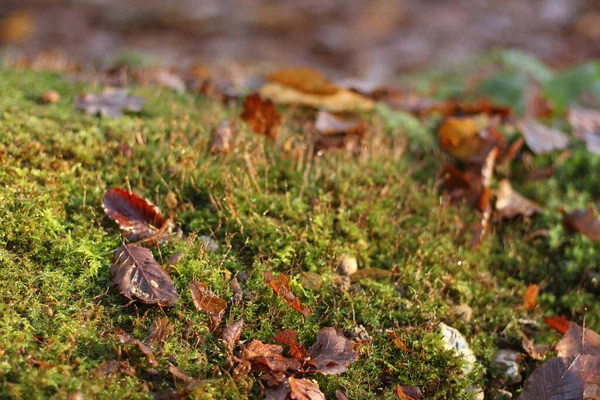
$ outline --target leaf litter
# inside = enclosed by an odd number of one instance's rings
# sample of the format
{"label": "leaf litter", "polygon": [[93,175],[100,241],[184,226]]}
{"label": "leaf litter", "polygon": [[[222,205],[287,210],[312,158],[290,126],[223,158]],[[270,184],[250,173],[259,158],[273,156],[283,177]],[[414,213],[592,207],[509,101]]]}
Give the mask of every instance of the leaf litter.
{"label": "leaf litter", "polygon": [[128,95],[128,89],[112,88],[107,88],[101,94],[85,93],[78,95],[75,99],[76,108],[84,110],[89,114],[95,115],[99,113],[102,117],[119,118],[123,116],[122,110],[137,112],[141,111],[145,100],[140,97]]}

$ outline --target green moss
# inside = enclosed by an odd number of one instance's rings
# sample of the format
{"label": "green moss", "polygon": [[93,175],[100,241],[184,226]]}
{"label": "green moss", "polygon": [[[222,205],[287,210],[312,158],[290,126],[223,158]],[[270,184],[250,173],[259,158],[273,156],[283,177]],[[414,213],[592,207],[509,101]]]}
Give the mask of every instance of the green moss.
{"label": "green moss", "polygon": [[[280,329],[296,329],[305,345],[311,345],[320,326],[336,326],[346,331],[362,324],[373,340],[359,346],[360,357],[344,375],[315,377],[329,399],[337,389],[347,390],[351,398],[394,398],[397,385],[418,385],[430,399],[467,398],[465,389],[472,385],[487,386],[498,376],[491,366],[496,347],[518,346],[521,339],[514,327],[520,317],[540,321],[543,315],[563,314],[600,330],[600,310],[595,293],[579,285],[587,274],[598,271],[598,244],[564,231],[557,208],[581,208],[596,197],[599,160],[578,145],[547,182],[513,178],[515,188],[548,207],[541,217],[498,225],[476,252],[469,248],[460,229],[478,219],[467,207],[450,207],[441,201],[434,177],[445,156],[431,147],[430,129],[405,116],[391,120],[389,110],[369,116],[374,127],[368,148],[359,156],[329,153],[308,161],[256,136],[239,123],[236,151],[222,157],[209,153],[210,131],[222,117],[236,120],[240,110],[223,106],[214,100],[150,88],[132,88],[132,92],[148,99],[143,112],[114,121],[84,114],[73,107],[72,98],[81,91],[102,89],[70,82],[54,74],[4,70],[0,72],[0,161],[0,282],[0,397],[30,398],[63,397],[78,390],[93,398],[150,398],[152,393],[178,387],[167,372],[167,361],[203,381],[197,397],[232,398],[260,396],[260,380],[251,375],[234,379],[222,346],[208,329],[207,316],[194,309],[187,287],[191,279],[200,280],[225,299],[230,298],[229,279],[234,273],[246,272],[244,303],[227,308],[225,324],[244,317],[243,341],[258,339],[269,342]],[[164,310],[127,301],[109,281],[112,252],[122,240],[115,224],[103,217],[100,200],[107,187],[128,186],[166,210],[165,195],[171,191],[178,197],[177,224],[186,235],[152,251],[160,263],[179,250],[187,254],[170,272],[181,298],[176,307]],[[137,350],[119,345],[113,333],[118,327],[143,340],[154,318],[166,315],[175,330],[156,351],[159,367],[151,367]],[[394,270],[395,281],[363,281],[346,293],[333,290],[335,259],[342,254],[355,254],[360,266]],[[443,349],[436,325],[440,320],[457,327],[468,339],[483,366],[468,377],[461,374],[461,360]],[[262,279],[266,270],[288,273],[293,291],[315,311],[305,319],[272,293]],[[137,369],[137,377],[117,376],[108,379],[96,373],[101,363],[122,357]],[[520,307],[525,288],[533,281],[541,285],[540,306],[530,314]],[[319,291],[301,287],[298,276],[305,270],[321,274],[325,282]],[[467,302],[475,313],[470,323],[455,319],[450,306]],[[62,101],[53,105],[38,105],[37,98],[48,89],[58,90]],[[220,244],[218,252],[205,251],[200,235],[213,236]],[[410,351],[398,349],[387,335],[386,329],[398,333]],[[555,165],[555,155],[535,158],[535,166]],[[538,339],[551,341],[554,335],[542,328]],[[282,140],[300,132],[285,127]],[[525,176],[526,171],[514,170],[513,177]],[[531,237],[531,233],[543,230],[548,234]],[[419,132],[430,136],[419,141]]]}

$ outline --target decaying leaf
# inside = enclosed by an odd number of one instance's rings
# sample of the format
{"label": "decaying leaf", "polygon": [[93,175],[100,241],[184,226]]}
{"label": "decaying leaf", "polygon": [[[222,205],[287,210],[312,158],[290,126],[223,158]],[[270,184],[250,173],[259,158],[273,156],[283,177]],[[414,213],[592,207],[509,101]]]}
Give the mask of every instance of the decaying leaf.
{"label": "decaying leaf", "polygon": [[159,208],[155,206],[147,200],[140,197],[122,188],[113,188],[106,192],[102,200],[104,212],[111,219],[115,221],[130,240],[134,241],[147,239],[155,236],[159,239],[169,234],[172,227],[170,220],[164,218]]}
{"label": "decaying leaf", "polygon": [[310,315],[312,311],[308,306],[300,302],[299,298],[293,294],[290,287],[288,278],[285,274],[281,273],[274,280],[273,275],[270,271],[266,271],[264,275],[264,279],[278,296],[279,296],[287,303],[293,308],[299,312],[306,317]]}
{"label": "decaying leaf", "polygon": [[204,283],[199,282],[192,280],[189,286],[193,301],[196,308],[198,310],[206,312],[210,314],[221,313],[227,306],[227,302],[221,299],[214,293],[208,289]]}
{"label": "decaying leaf", "polygon": [[186,88],[185,83],[181,77],[174,72],[161,68],[154,68],[137,71],[133,74],[138,84],[142,85],[153,84],[163,86],[171,89],[179,93],[185,92]]}
{"label": "decaying leaf", "polygon": [[527,217],[531,216],[534,214],[542,212],[543,208],[536,203],[522,196],[513,189],[508,179],[504,179],[500,181],[497,193],[496,206],[496,210],[501,218],[506,218],[510,219],[520,215]]}
{"label": "decaying leaf", "polygon": [[150,250],[146,248],[134,245],[123,245],[117,251],[115,255],[115,262],[111,268],[113,280],[119,287],[122,294],[129,298],[135,298],[146,304],[157,304],[161,306],[172,306],[176,303],[178,296],[173,282],[168,275],[153,258]]}
{"label": "decaying leaf", "polygon": [[566,399],[591,399],[600,397],[600,335],[588,329],[583,328],[576,324],[572,324],[556,347],[558,356],[546,362],[540,367],[528,378],[524,390],[519,398],[523,400],[534,399],[554,399],[559,400]]}
{"label": "decaying leaf", "polygon": [[564,316],[558,316],[548,317],[544,318],[544,321],[547,325],[561,333],[565,334],[571,325],[571,322],[567,320],[566,316],[562,315]]}
{"label": "decaying leaf", "polygon": [[279,136],[281,125],[283,120],[281,115],[277,111],[272,101],[270,100],[263,100],[260,95],[255,93],[246,97],[243,111],[241,118],[250,125],[253,132],[266,136],[269,140],[276,140]]}
{"label": "decaying leaf", "polygon": [[415,386],[411,386],[405,387],[399,385],[397,388],[397,393],[400,399],[401,400],[421,400],[423,396],[422,392],[419,388]]}
{"label": "decaying leaf", "polygon": [[535,284],[530,284],[527,288],[523,298],[523,307],[527,310],[534,310],[537,304],[536,300],[539,293],[540,289],[539,285]]}
{"label": "decaying leaf", "polygon": [[129,334],[119,329],[116,334],[117,337],[122,344],[134,346],[138,347],[138,348],[147,359],[150,365],[157,366],[158,364],[150,346],[150,345],[144,343],[136,339],[132,338]]}
{"label": "decaying leaf", "polygon": [[265,400],[324,400],[326,399],[324,395],[320,390],[318,384],[312,380],[295,378],[292,376],[286,379],[277,387],[273,389],[267,389],[265,392]]}
{"label": "decaying leaf", "polygon": [[220,154],[224,154],[229,153],[233,144],[233,128],[231,122],[228,120],[222,120],[213,130],[211,136],[212,136],[211,149],[212,153]]}
{"label": "decaying leaf", "polygon": [[568,119],[573,131],[573,134],[578,138],[585,141],[588,150],[593,153],[600,154],[600,112],[594,110],[577,107],[571,107],[568,114]]}
{"label": "decaying leaf", "polygon": [[594,241],[600,241],[600,216],[596,216],[594,209],[591,205],[587,210],[577,210],[565,214],[563,220],[564,225],[569,229],[576,232],[579,232]]}
{"label": "decaying leaf", "polygon": [[298,68],[284,68],[269,74],[266,77],[267,81],[276,82],[280,84],[307,94],[326,95],[330,95],[336,93],[339,89],[338,87],[331,83],[320,73],[312,69],[308,68],[296,67]]}
{"label": "decaying leaf", "polygon": [[239,320],[228,326],[224,329],[221,335],[221,339],[224,343],[229,353],[232,353],[235,345],[240,339],[244,324],[243,319],[239,319]]}
{"label": "decaying leaf", "polygon": [[310,364],[316,368],[316,371],[324,375],[336,375],[347,371],[348,366],[356,360],[357,354],[354,350],[354,343],[344,337],[343,333],[339,330],[333,327],[327,327],[319,330],[316,336],[316,342],[309,348],[308,353],[311,357]]}
{"label": "decaying leaf", "polygon": [[565,134],[555,129],[546,126],[532,119],[525,119],[520,121],[517,125],[522,134],[529,149],[535,154],[544,154],[551,153],[552,151],[565,149],[569,143],[569,137]]}
{"label": "decaying leaf", "polygon": [[494,126],[486,116],[478,116],[476,117],[448,117],[442,124],[438,130],[439,142],[441,147],[456,159],[463,161],[477,163],[482,163],[493,148],[504,144],[504,137]]}
{"label": "decaying leaf", "polygon": [[98,113],[104,117],[121,118],[123,109],[134,112],[140,112],[145,101],[142,97],[127,96],[128,90],[126,89],[108,88],[99,94],[86,93],[79,95],[75,98],[76,108],[85,110],[89,114],[94,115]]}
{"label": "decaying leaf", "polygon": [[366,123],[358,116],[338,116],[322,110],[317,115],[315,122],[315,129],[317,133],[315,140],[315,147],[317,151],[324,149],[335,148],[344,148],[356,152],[360,149],[363,139],[366,133]]}
{"label": "decaying leaf", "polygon": [[297,342],[297,334],[293,329],[287,329],[282,331],[275,335],[274,340],[279,343],[285,345],[289,347],[290,355],[295,358],[301,360],[305,360],[309,358],[309,356],[307,352],[303,346]]}
{"label": "decaying leaf", "polygon": [[153,346],[163,342],[166,337],[170,335],[173,330],[173,325],[170,324],[167,317],[157,317],[152,323],[149,330],[149,335],[145,342],[149,345]]}
{"label": "decaying leaf", "polygon": [[193,382],[197,379],[192,378],[179,368],[174,365],[170,363],[168,365],[168,371],[175,379],[179,379],[185,382]]}
{"label": "decaying leaf", "polygon": [[474,205],[478,200],[482,191],[480,171],[475,170],[471,170],[464,173],[454,166],[450,164],[447,164],[440,170],[439,175],[443,182],[443,186],[451,201],[455,201],[464,200],[466,204]]}
{"label": "decaying leaf", "polygon": [[295,371],[299,370],[301,366],[301,362],[295,358],[287,358],[282,355],[283,351],[282,347],[278,345],[265,344],[258,340],[254,340],[248,344],[248,346],[242,347],[242,360],[251,363],[253,368],[259,371],[268,370],[272,372],[278,372]]}

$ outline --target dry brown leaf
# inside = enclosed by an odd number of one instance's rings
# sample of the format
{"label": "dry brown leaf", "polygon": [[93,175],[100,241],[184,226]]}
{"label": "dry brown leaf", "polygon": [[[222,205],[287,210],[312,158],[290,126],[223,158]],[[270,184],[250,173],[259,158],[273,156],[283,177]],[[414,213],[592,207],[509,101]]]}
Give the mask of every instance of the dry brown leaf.
{"label": "dry brown leaf", "polygon": [[168,365],[168,371],[174,378],[179,379],[185,382],[193,382],[197,379],[192,378],[183,371],[177,367],[170,363]]}
{"label": "dry brown leaf", "polygon": [[192,280],[189,286],[195,308],[198,310],[206,312],[210,314],[220,314],[227,306],[227,302],[221,299],[214,293],[208,289],[204,283],[199,282]]}
{"label": "dry brown leaf", "polygon": [[548,351],[550,349],[550,345],[544,344],[535,344],[533,341],[523,334],[522,335],[522,347],[530,357],[536,360],[541,360]]}
{"label": "dry brown leaf", "polygon": [[231,122],[228,120],[222,120],[213,130],[211,134],[212,138],[211,147],[211,152],[218,154],[225,154],[229,153],[233,145],[233,128]]}
{"label": "dry brown leaf", "polygon": [[274,389],[267,389],[265,392],[265,400],[324,400],[326,399],[323,393],[321,392],[317,383],[311,380],[294,378],[295,377],[291,376],[284,380],[279,386]]}
{"label": "dry brown leaf", "polygon": [[331,83],[319,72],[308,68],[287,68],[276,71],[267,75],[266,79],[271,82],[275,82],[287,87],[309,94],[324,95],[330,95],[336,93],[339,89],[338,87]]}
{"label": "dry brown leaf", "polygon": [[580,233],[594,241],[600,241],[600,217],[595,215],[595,209],[590,205],[587,210],[577,210],[565,214],[563,220],[563,224],[569,229],[576,232],[580,232]]}
{"label": "dry brown leaf", "polygon": [[588,328],[582,328],[579,324],[572,323],[569,328],[557,345],[556,349],[558,356],[563,358],[580,355],[596,356],[600,357],[600,335],[594,331]]}
{"label": "dry brown leaf", "polygon": [[594,110],[577,107],[571,107],[568,114],[568,119],[573,131],[574,135],[585,142],[588,150],[593,153],[600,154],[600,112]]}
{"label": "dry brown leaf", "polygon": [[275,280],[272,274],[269,270],[264,275],[264,279],[278,296],[279,296],[287,303],[293,308],[299,312],[306,317],[310,315],[312,311],[308,306],[300,302],[299,298],[293,294],[289,285],[289,281],[286,275],[282,273],[279,274]]}
{"label": "dry brown leaf", "polygon": [[522,196],[513,189],[508,179],[502,179],[499,184],[499,188],[496,194],[497,195],[496,204],[496,210],[501,218],[506,218],[510,219],[520,215],[527,217],[531,216],[534,214],[540,213],[544,210],[540,205]]}
{"label": "dry brown leaf", "polygon": [[260,95],[278,104],[296,104],[310,107],[318,109],[324,109],[333,112],[364,111],[369,111],[373,109],[375,104],[371,99],[349,90],[345,89],[338,89],[334,94],[323,95],[308,93],[283,85],[277,82],[268,82],[260,88]]}
{"label": "dry brown leaf", "polygon": [[565,134],[555,129],[546,126],[532,119],[525,119],[518,122],[517,127],[521,132],[529,149],[535,154],[546,154],[556,150],[564,150],[569,144],[569,137]]}
{"label": "dry brown leaf", "polygon": [[309,363],[315,367],[316,371],[324,375],[337,375],[347,371],[348,366],[356,360],[357,354],[354,350],[354,343],[344,337],[343,333],[338,329],[330,327],[320,329],[316,337],[316,342],[312,345],[308,351],[311,358]]}
{"label": "dry brown leaf", "polygon": [[150,250],[139,246],[131,245],[123,245],[115,254],[115,261],[111,269],[113,280],[119,287],[122,294],[129,298],[136,298],[142,302],[148,304],[156,304],[160,306],[172,306],[176,303],[178,296],[173,282],[168,275],[153,258]]}
{"label": "dry brown leaf", "polygon": [[537,304],[536,300],[539,293],[540,289],[539,285],[535,284],[530,284],[527,288],[523,298],[523,307],[527,310],[534,310]]}
{"label": "dry brown leaf", "polygon": [[485,116],[478,116],[476,117],[448,117],[438,129],[439,142],[441,147],[452,156],[461,161],[476,163],[482,163],[493,148],[504,145],[504,137],[490,122],[489,118]]}
{"label": "dry brown leaf", "polygon": [[404,387],[399,385],[397,388],[397,393],[400,399],[401,400],[418,400],[422,399],[423,395],[419,387],[413,386]]}
{"label": "dry brown leaf", "polygon": [[225,343],[226,348],[230,354],[232,353],[235,345],[240,339],[244,324],[243,319],[239,319],[239,320],[228,326],[224,329],[221,336],[221,340]]}
{"label": "dry brown leaf", "polygon": [[291,329],[287,329],[282,331],[275,335],[274,340],[279,343],[285,345],[289,347],[291,356],[300,360],[301,361],[308,359],[309,355],[303,346],[297,342],[297,333]]}
{"label": "dry brown leaf", "polygon": [[159,362],[157,362],[150,346],[138,340],[133,338],[123,330],[119,329],[116,334],[117,337],[123,345],[124,344],[134,346],[138,347],[138,348],[147,359],[150,365],[157,366]]}
{"label": "dry brown leaf", "polygon": [[283,351],[282,347],[278,345],[265,344],[258,340],[254,340],[248,344],[248,346],[242,347],[242,361],[246,361],[251,363],[253,369],[260,371],[280,372],[293,371],[298,371],[301,366],[301,362],[294,358],[287,358],[282,355]]}
{"label": "dry brown leaf", "polygon": [[134,368],[126,361],[122,361],[110,360],[110,361],[101,363],[96,370],[94,375],[97,377],[104,376],[111,377],[111,376],[123,374],[132,377],[136,376],[136,372]]}
{"label": "dry brown leaf", "polygon": [[149,345],[153,346],[158,344],[164,341],[166,337],[172,333],[174,327],[169,323],[168,318],[164,317],[157,317],[153,322],[150,327],[149,331],[149,335],[145,342]]}
{"label": "dry brown leaf", "polygon": [[270,100],[263,100],[260,95],[255,93],[246,97],[243,107],[244,109],[241,118],[251,126],[252,132],[266,136],[269,140],[277,140],[283,120],[281,115],[277,111],[272,101]]}

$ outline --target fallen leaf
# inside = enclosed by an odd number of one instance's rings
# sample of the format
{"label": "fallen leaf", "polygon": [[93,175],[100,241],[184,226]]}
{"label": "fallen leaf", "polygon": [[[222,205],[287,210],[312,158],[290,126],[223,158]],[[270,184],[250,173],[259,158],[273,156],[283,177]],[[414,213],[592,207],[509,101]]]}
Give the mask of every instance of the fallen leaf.
{"label": "fallen leaf", "polygon": [[185,82],[183,80],[180,76],[173,72],[162,68],[153,68],[134,72],[134,76],[138,84],[142,85],[153,84],[163,86],[173,90],[179,93],[185,92],[186,88]]}
{"label": "fallen leaf", "polygon": [[421,400],[423,396],[422,392],[419,388],[415,386],[411,386],[405,387],[399,385],[397,388],[397,393],[400,399],[401,400]]}
{"label": "fallen leaf", "polygon": [[344,117],[332,114],[326,111],[321,110],[317,115],[315,122],[315,127],[317,134],[315,138],[315,147],[316,151],[332,148],[345,148],[351,151],[356,152],[360,150],[366,131],[366,124],[359,116],[346,116]]}
{"label": "fallen leaf", "polygon": [[228,120],[222,120],[213,130],[211,134],[212,138],[211,147],[211,153],[220,154],[225,154],[229,153],[233,145],[233,130],[231,122]]}
{"label": "fallen leaf", "polygon": [[522,347],[527,353],[530,357],[536,360],[541,360],[548,351],[550,349],[550,345],[542,344],[535,344],[533,341],[523,334],[522,335]]}
{"label": "fallen leaf", "polygon": [[279,343],[285,345],[289,347],[291,356],[300,360],[305,360],[309,358],[309,356],[307,352],[302,345],[297,343],[297,333],[291,329],[287,329],[282,331],[275,335],[274,340]]}
{"label": "fallen leaf", "polygon": [[186,255],[182,252],[177,252],[175,253],[169,257],[165,263],[165,267],[168,267],[173,266],[179,263],[179,261]]}
{"label": "fallen leaf", "polygon": [[282,347],[278,345],[265,344],[258,340],[254,340],[246,346],[242,346],[242,355],[241,359],[252,364],[253,369],[260,371],[267,370],[273,372],[298,371],[301,366],[301,362],[295,358],[287,358],[282,355],[283,351]]}
{"label": "fallen leaf", "polygon": [[144,343],[138,340],[133,338],[123,330],[119,329],[116,334],[117,337],[122,344],[134,346],[138,347],[138,348],[147,359],[150,365],[157,366],[158,364],[152,351],[150,345]]}
{"label": "fallen leaf", "polygon": [[438,130],[438,134],[440,146],[453,157],[461,161],[476,163],[482,163],[493,148],[504,144],[504,136],[490,123],[489,118],[479,117],[448,117],[441,125]]}
{"label": "fallen leaf", "polygon": [[269,140],[277,140],[283,120],[281,115],[277,111],[272,101],[270,100],[263,100],[260,95],[255,93],[246,97],[243,107],[244,107],[241,117],[243,120],[249,124],[253,132],[259,134],[266,136]]}
{"label": "fallen leaf", "polygon": [[335,393],[336,397],[337,400],[349,400],[348,396],[345,393],[338,389]]}
{"label": "fallen leaf", "polygon": [[534,119],[542,119],[552,116],[553,110],[549,101],[542,96],[542,85],[537,80],[532,80],[528,85],[524,93],[525,109],[524,113],[526,117]]}
{"label": "fallen leaf", "polygon": [[395,346],[405,352],[410,352],[410,351],[406,346],[400,337],[396,335],[393,331],[386,331],[387,335],[391,338]]}
{"label": "fallen leaf", "polygon": [[292,376],[284,380],[279,386],[274,389],[270,388],[265,391],[265,400],[325,400],[326,398],[319,388],[318,384],[312,380],[295,378]]}
{"label": "fallen leaf", "polygon": [[101,363],[96,370],[95,374],[97,377],[104,376],[110,377],[116,375],[122,374],[127,375],[131,377],[135,377],[136,373],[135,369],[126,361],[122,361],[110,360],[111,361]]}
{"label": "fallen leaf", "polygon": [[221,339],[225,344],[226,348],[230,354],[232,353],[235,345],[240,339],[244,324],[243,319],[239,319],[239,320],[228,326],[224,329],[221,335]]}
{"label": "fallen leaf", "polygon": [[539,293],[540,289],[539,285],[535,284],[530,284],[527,288],[523,298],[523,307],[527,310],[531,310],[535,309],[537,302],[536,304],[536,299]]}
{"label": "fallen leaf", "polygon": [[308,306],[300,302],[299,298],[293,294],[289,285],[289,281],[286,275],[282,273],[279,274],[275,280],[272,274],[269,270],[264,275],[264,279],[278,296],[279,296],[287,303],[293,308],[299,312],[306,317],[310,315],[312,311]]}
{"label": "fallen leaf", "polygon": [[193,382],[197,380],[193,378],[192,378],[179,368],[170,363],[168,363],[168,371],[174,378],[179,379],[185,382]]}
{"label": "fallen leaf", "polygon": [[563,224],[570,230],[580,233],[594,241],[600,241],[600,217],[595,215],[594,207],[590,206],[585,210],[577,210],[565,214],[563,218]]}
{"label": "fallen leaf", "polygon": [[594,110],[577,107],[570,107],[568,114],[568,119],[573,131],[574,135],[585,142],[588,150],[593,153],[600,154],[600,112]]}
{"label": "fallen leaf", "polygon": [[76,108],[85,110],[89,114],[95,115],[99,112],[102,117],[121,118],[123,109],[134,112],[140,112],[145,101],[142,97],[128,96],[128,89],[107,88],[101,94],[96,94],[86,93],[79,95],[75,98]]}
{"label": "fallen leaf", "polygon": [[567,320],[566,316],[555,316],[551,317],[548,317],[544,318],[544,321],[547,325],[561,333],[566,333],[569,328],[571,324],[571,322]]}
{"label": "fallen leaf", "polygon": [[585,399],[598,398],[600,394],[600,335],[588,329],[583,328],[576,324],[572,324],[556,347],[558,357],[553,358],[534,371],[526,382],[524,390],[520,396],[520,400],[537,399]]}
{"label": "fallen leaf", "polygon": [[136,298],[143,303],[150,304],[157,304],[161,306],[172,306],[176,303],[178,296],[174,285],[169,276],[154,259],[150,250],[146,248],[134,245],[123,245],[117,251],[115,255],[115,262],[111,268],[113,280],[119,287],[122,294],[129,298]]}
{"label": "fallen leaf", "polygon": [[308,353],[311,357],[310,364],[316,368],[316,371],[324,375],[337,375],[347,371],[348,366],[356,360],[357,354],[354,350],[354,343],[344,337],[343,333],[339,330],[333,327],[327,327],[319,330],[316,336],[316,342],[309,348]]}
{"label": "fallen leaf", "polygon": [[502,179],[499,184],[499,187],[496,194],[497,196],[495,207],[500,217],[510,219],[520,215],[527,217],[529,217],[535,214],[540,213],[544,210],[540,205],[522,196],[513,189],[508,179]]}
{"label": "fallen leaf", "polygon": [[172,228],[170,220],[164,218],[159,208],[155,206],[147,200],[140,197],[122,188],[113,188],[106,192],[102,200],[104,212],[111,219],[115,221],[130,240],[134,241],[147,239],[155,236],[162,237],[167,235]]}
{"label": "fallen leaf", "polygon": [[464,173],[454,166],[450,164],[447,164],[440,170],[439,175],[443,182],[443,186],[451,201],[463,200],[470,205],[474,204],[478,201],[482,189],[481,186],[480,172],[468,171]]}
{"label": "fallen leaf", "polygon": [[172,333],[173,329],[173,325],[171,325],[166,317],[157,317],[152,323],[149,330],[149,335],[145,342],[149,345],[153,346],[158,344],[164,341],[166,337]]}
{"label": "fallen leaf", "polygon": [[287,68],[279,70],[269,74],[265,77],[268,81],[275,82],[280,84],[307,94],[326,95],[330,95],[336,93],[339,89],[337,86],[327,81],[327,79],[320,73],[312,69],[299,67],[300,68]]}
{"label": "fallen leaf", "polygon": [[197,310],[203,311],[212,314],[220,314],[227,306],[227,302],[221,299],[214,293],[208,289],[204,283],[199,282],[192,280],[189,286],[193,301],[194,304]]}
{"label": "fallen leaf", "polygon": [[546,126],[532,119],[525,119],[518,122],[517,127],[521,132],[529,149],[535,154],[546,154],[556,150],[564,150],[569,144],[569,137],[565,134],[555,129]]}

